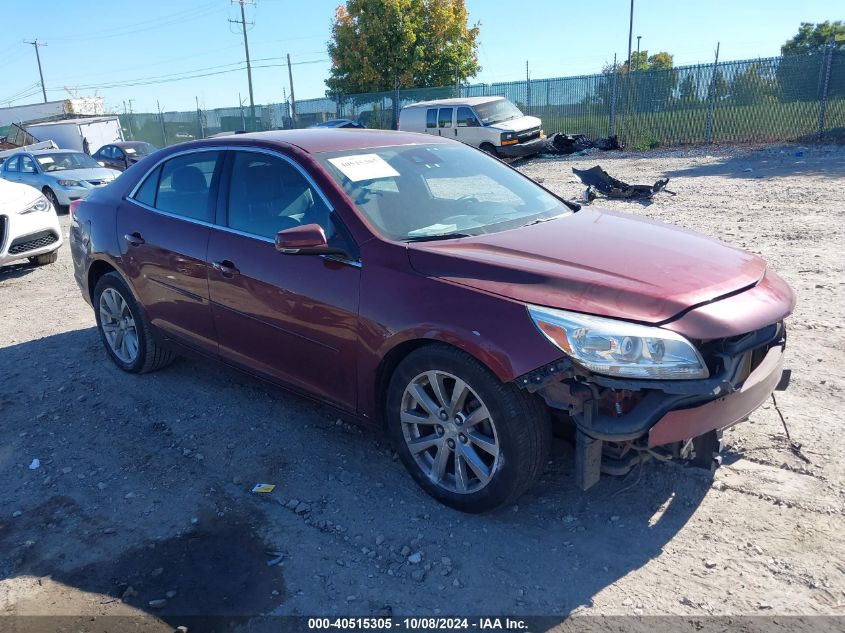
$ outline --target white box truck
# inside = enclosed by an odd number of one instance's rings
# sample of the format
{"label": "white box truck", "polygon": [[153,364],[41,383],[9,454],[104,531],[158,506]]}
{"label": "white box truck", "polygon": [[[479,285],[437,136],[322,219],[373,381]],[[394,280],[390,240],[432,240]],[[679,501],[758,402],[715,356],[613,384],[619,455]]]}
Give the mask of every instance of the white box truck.
{"label": "white box truck", "polygon": [[119,120],[117,116],[104,116],[102,117],[89,117],[23,125],[25,130],[40,141],[53,141],[60,149],[71,149],[81,151],[88,151],[91,155],[104,145],[124,140]]}

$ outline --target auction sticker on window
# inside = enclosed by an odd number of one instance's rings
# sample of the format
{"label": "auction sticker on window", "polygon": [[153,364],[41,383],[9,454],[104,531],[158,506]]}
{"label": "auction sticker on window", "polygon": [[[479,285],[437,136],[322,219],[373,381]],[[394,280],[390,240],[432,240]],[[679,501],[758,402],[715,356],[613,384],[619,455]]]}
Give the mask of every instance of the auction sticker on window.
{"label": "auction sticker on window", "polygon": [[399,173],[377,154],[361,154],[328,159],[330,163],[340,170],[347,178],[353,182],[383,178],[398,177]]}

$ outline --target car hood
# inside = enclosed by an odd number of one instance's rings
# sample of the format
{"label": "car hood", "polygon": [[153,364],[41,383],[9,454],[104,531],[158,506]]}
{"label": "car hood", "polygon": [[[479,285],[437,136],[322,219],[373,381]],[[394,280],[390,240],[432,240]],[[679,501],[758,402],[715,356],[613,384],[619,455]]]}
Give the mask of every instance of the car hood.
{"label": "car hood", "polygon": [[538,224],[491,234],[449,241],[409,243],[410,265],[420,273],[528,303],[655,324],[663,322],[690,308],[755,285],[763,276],[767,265],[761,258],[724,243],[681,228],[606,210],[584,209],[576,213]]}
{"label": "car hood", "polygon": [[0,214],[14,214],[18,213],[33,203],[42,195],[39,190],[31,186],[0,179]]}
{"label": "car hood", "polygon": [[121,172],[108,168],[99,167],[95,168],[87,168],[47,172],[44,174],[54,179],[71,180],[112,180],[121,174]]}
{"label": "car hood", "polygon": [[497,129],[506,132],[519,132],[541,126],[541,119],[531,116],[523,116],[521,117],[488,125],[487,127]]}

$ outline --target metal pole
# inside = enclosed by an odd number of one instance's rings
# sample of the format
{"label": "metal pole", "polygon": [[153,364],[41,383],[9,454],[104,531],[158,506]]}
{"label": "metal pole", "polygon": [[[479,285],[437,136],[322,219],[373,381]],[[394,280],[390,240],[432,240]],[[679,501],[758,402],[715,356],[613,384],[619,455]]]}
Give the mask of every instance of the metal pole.
{"label": "metal pole", "polygon": [[243,107],[243,103],[244,103],[241,97],[241,93],[240,92],[238,96],[239,102],[239,107],[241,119],[241,123],[242,123],[241,129],[245,131],[246,129],[246,125]]}
{"label": "metal pole", "polygon": [[717,48],[715,54],[715,58],[709,91],[708,106],[705,128],[705,143],[708,144],[712,142],[713,128],[713,122],[716,96],[715,93],[715,82],[718,70],[718,62],[720,43],[717,41]]}
{"label": "metal pole", "polygon": [[244,7],[244,0],[240,0],[241,22],[242,22],[245,51],[248,79],[248,85],[249,89],[251,126],[255,127],[255,116],[253,90],[250,59]]}
{"label": "metal pole", "polygon": [[639,69],[640,63],[640,41],[642,36],[637,35],[637,55],[638,53],[637,69]]}
{"label": "metal pole", "polygon": [[198,100],[198,96],[195,96],[196,104],[197,108],[198,126],[200,133],[200,138],[205,138],[205,132],[202,120],[202,114],[199,105]]}
{"label": "metal pole", "polygon": [[287,57],[287,61],[289,76],[289,80],[291,96],[291,128],[296,127],[296,109],[294,87],[291,62],[290,58],[290,54],[288,52]]}
{"label": "metal pole", "polygon": [[530,114],[531,94],[531,89],[529,67],[529,63],[526,59],[526,114]]}
{"label": "metal pole", "polygon": [[618,77],[617,60],[616,54],[614,54],[613,72],[611,96],[610,111],[609,137],[615,135],[615,117],[616,111],[617,89],[617,79]]}
{"label": "metal pole", "polygon": [[628,50],[628,70],[631,71],[631,59],[632,37],[633,20],[634,4],[634,0],[631,0],[630,9],[629,27]]}
{"label": "metal pole", "polygon": [[162,147],[165,147],[167,145],[165,129],[164,121],[159,102],[157,99],[157,107],[159,118],[161,132],[162,138]]}
{"label": "metal pole", "polygon": [[46,88],[44,82],[42,67],[40,59],[39,46],[46,46],[46,43],[41,43],[36,39],[33,41],[25,41],[24,43],[28,44],[33,45],[35,49],[38,67],[39,72],[40,82],[42,88],[43,100],[45,104],[47,101]]}
{"label": "metal pole", "polygon": [[134,131],[132,128],[131,122],[134,117],[132,103],[135,99],[128,99],[129,109],[129,119],[130,123],[129,127],[130,135],[131,136],[130,140],[134,140]]}
{"label": "metal pole", "polygon": [[821,141],[823,137],[825,121],[827,96],[831,70],[831,65],[834,47],[832,38],[826,47],[826,55],[824,77],[821,94],[819,109],[818,136],[818,140]]}

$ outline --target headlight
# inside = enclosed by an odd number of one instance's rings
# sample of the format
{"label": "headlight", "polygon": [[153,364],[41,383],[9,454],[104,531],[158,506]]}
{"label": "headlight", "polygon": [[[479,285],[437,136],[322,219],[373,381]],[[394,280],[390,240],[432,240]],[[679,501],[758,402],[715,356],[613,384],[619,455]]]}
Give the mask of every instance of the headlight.
{"label": "headlight", "polygon": [[81,186],[80,182],[75,180],[68,180],[60,179],[57,181],[60,186],[69,187],[77,187]]}
{"label": "headlight", "polygon": [[501,140],[504,141],[512,140],[516,138],[516,134],[512,132],[501,133]]}
{"label": "headlight", "polygon": [[27,207],[19,213],[24,214],[34,212],[41,212],[48,211],[53,207],[50,203],[44,196],[40,196],[35,202]]}
{"label": "headlight", "polygon": [[618,320],[535,306],[528,306],[529,313],[535,324],[546,337],[571,358],[586,369],[596,373],[619,377],[670,380],[708,378],[709,372],[699,352],[687,339],[677,333],[657,327],[650,327]]}

